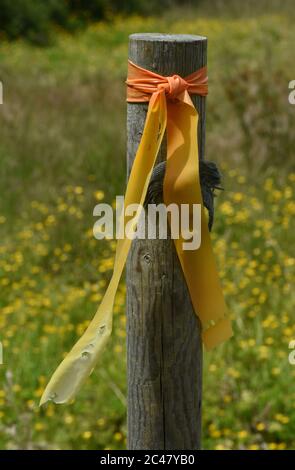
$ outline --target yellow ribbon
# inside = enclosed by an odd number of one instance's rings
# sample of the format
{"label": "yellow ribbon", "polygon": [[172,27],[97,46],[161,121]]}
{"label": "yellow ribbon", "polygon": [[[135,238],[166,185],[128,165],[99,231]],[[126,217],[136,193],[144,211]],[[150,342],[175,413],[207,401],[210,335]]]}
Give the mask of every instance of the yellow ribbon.
{"label": "yellow ribbon", "polygon": [[[125,208],[131,204],[143,205],[151,175],[166,130],[167,128],[167,161],[163,192],[165,204],[198,204],[202,204],[201,231],[201,245],[199,249],[187,251],[182,248],[185,241],[180,234],[180,239],[174,240],[177,252],[189,290],[193,306],[202,323],[203,331],[203,342],[208,350],[232,336],[231,324],[226,315],[226,308],[217,272],[202,200],[199,176],[197,130],[198,122],[198,114],[189,96],[189,92],[206,95],[207,91],[207,79],[205,67],[184,79],[178,76],[164,77],[141,68],[129,61],[128,81],[128,102],[150,101],[142,138],[137,151],[127,186],[124,202]],[[84,333],[53,374],[41,398],[40,405],[50,400],[56,403],[63,403],[72,399],[94,368],[99,358],[100,354],[112,331],[113,306],[116,292],[132,241],[130,235],[140,216],[139,212],[134,217],[123,215],[124,228],[129,227],[129,235],[118,241],[116,251],[113,274],[103,299],[93,319]]]}

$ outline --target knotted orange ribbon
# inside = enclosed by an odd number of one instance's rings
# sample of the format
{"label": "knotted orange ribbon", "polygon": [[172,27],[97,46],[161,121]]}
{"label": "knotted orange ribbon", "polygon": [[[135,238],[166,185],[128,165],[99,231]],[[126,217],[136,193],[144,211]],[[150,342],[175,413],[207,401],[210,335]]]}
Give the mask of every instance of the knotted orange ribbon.
{"label": "knotted orange ribbon", "polygon": [[[185,241],[181,235],[174,242],[195,311],[201,320],[203,331],[203,342],[208,350],[232,336],[230,320],[226,316],[226,308],[218,276],[211,244],[209,231],[204,211],[199,176],[197,131],[198,123],[198,114],[190,98],[189,93],[205,96],[208,91],[206,66],[185,78],[176,75],[165,77],[142,68],[129,61],[128,65],[127,102],[149,102],[148,110],[142,138],[136,154],[127,186],[124,203],[125,208],[131,204],[143,205],[151,175],[166,130],[167,128],[167,159],[163,190],[164,201],[167,206],[172,203],[179,205],[188,204],[191,209],[194,204],[201,204],[201,246],[195,250],[183,250]],[[105,294],[96,314],[83,335],[68,354],[54,373],[43,394],[40,405],[49,400],[62,404],[72,398],[92,371],[112,330],[113,305],[120,278],[126,262],[131,243],[130,235],[139,219],[140,211],[133,218],[127,217],[124,211],[122,224],[126,228],[123,239],[118,240],[117,245],[113,274]]]}
{"label": "knotted orange ribbon", "polygon": [[182,99],[180,95],[186,90],[190,93],[204,96],[208,94],[208,85],[207,68],[204,67],[193,73],[185,78],[183,78],[178,75],[169,76],[165,77],[140,67],[129,60],[128,63],[128,77],[126,81],[127,87],[127,102],[149,102],[152,95],[158,92],[165,92],[166,96],[171,99]]}

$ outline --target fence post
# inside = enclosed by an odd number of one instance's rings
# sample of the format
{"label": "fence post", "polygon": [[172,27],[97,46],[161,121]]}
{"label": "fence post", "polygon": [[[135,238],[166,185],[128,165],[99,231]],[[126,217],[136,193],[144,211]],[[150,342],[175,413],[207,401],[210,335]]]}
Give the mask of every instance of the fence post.
{"label": "fence post", "polygon": [[[128,380],[128,449],[199,449],[201,433],[202,363],[202,348],[199,322],[193,310],[188,291],[172,240],[145,240],[133,241],[127,265],[127,358]],[[207,39],[199,36],[186,35],[134,34],[129,37],[129,58],[135,63],[145,68],[167,76],[175,74],[185,76],[206,65],[207,51]],[[129,173],[142,133],[148,105],[141,103],[129,103],[127,110],[127,164]],[[191,96],[200,114],[198,134],[200,159],[204,157],[205,132],[205,99],[198,96]],[[163,161],[166,157],[166,145],[163,144],[157,161]]]}

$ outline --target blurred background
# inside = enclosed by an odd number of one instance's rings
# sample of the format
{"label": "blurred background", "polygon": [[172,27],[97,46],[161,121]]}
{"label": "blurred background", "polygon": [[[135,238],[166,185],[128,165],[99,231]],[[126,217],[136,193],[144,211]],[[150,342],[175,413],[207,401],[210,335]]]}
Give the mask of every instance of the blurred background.
{"label": "blurred background", "polygon": [[294,53],[295,34],[293,1],[213,0],[209,1],[103,0],[0,0],[0,79],[3,84],[3,103],[0,107],[0,340],[3,346],[4,364],[0,366],[0,449],[123,449],[126,443],[125,285],[122,281],[116,300],[114,333],[100,363],[74,402],[66,406],[49,405],[39,410],[38,405],[44,386],[65,353],[84,330],[99,304],[111,274],[115,244],[95,240],[92,234],[94,205],[99,201],[112,202],[117,194],[123,194],[125,186],[125,81],[129,33],[140,32],[186,33],[205,35],[209,39],[208,60],[210,91],[207,101],[206,159],[217,162],[223,174],[224,192],[218,196],[213,241],[225,294],[234,322],[235,335],[233,339],[204,357],[203,447],[207,449],[295,449],[295,367],[288,363],[289,342],[295,338],[294,311],[294,225],[294,181],[295,107],[288,103],[288,83],[295,78]]}

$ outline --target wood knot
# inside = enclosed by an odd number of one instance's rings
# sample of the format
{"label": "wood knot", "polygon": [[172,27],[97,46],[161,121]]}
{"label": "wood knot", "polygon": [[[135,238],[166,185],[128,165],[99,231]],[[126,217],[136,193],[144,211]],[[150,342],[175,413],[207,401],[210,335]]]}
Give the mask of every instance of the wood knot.
{"label": "wood knot", "polygon": [[143,260],[148,264],[150,264],[152,260],[152,259],[149,253],[147,253],[143,256]]}

